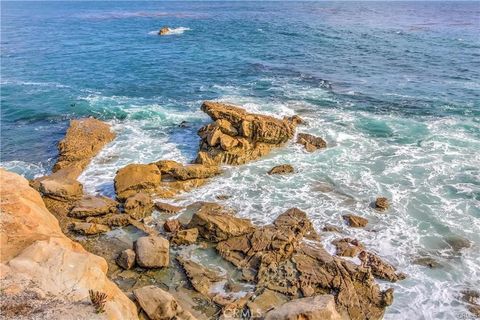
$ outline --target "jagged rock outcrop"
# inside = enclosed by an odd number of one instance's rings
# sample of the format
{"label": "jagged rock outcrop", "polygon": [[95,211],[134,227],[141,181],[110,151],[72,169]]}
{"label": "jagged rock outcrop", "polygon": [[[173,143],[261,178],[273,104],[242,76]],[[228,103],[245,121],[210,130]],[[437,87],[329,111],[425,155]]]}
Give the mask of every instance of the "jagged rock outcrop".
{"label": "jagged rock outcrop", "polygon": [[303,298],[291,301],[286,303],[265,315],[265,320],[296,320],[300,319],[305,320],[342,320],[342,318],[335,308],[335,303],[334,296],[330,295],[319,295],[311,297]]}
{"label": "jagged rock outcrop", "polygon": [[299,133],[297,137],[297,143],[302,144],[308,152],[313,152],[319,149],[326,148],[327,146],[326,141],[321,138],[310,134],[304,133]]}
{"label": "jagged rock outcrop", "polygon": [[228,164],[235,165],[243,164],[249,161],[257,159],[269,153],[272,148],[280,146],[286,142],[294,136],[296,126],[298,122],[297,118],[292,118],[278,119],[270,116],[248,113],[244,109],[231,105],[217,102],[205,101],[200,108],[211,117],[214,122],[201,128],[198,133],[201,138],[200,149],[195,163],[210,165]]}
{"label": "jagged rock outcrop", "polygon": [[336,248],[336,255],[340,256],[353,257],[357,256],[359,253],[365,249],[364,247],[358,240],[349,238],[341,238],[343,239],[339,239],[332,241],[332,243]]}
{"label": "jagged rock outcrop", "polygon": [[30,187],[28,181],[18,175],[0,169],[0,183],[1,215],[0,219],[1,271],[2,292],[0,300],[2,310],[17,310],[13,317],[32,317],[54,319],[63,319],[72,312],[84,319],[100,319],[90,303],[88,289],[108,294],[104,313],[101,318],[116,319],[137,319],[136,307],[107,276],[107,264],[105,260],[84,250],[81,245],[68,239],[61,231],[58,221],[46,208],[39,193]]}
{"label": "jagged rock outcrop", "polygon": [[377,197],[374,204],[375,209],[379,211],[384,211],[388,209],[389,207],[389,202],[387,198],[385,197]]}
{"label": "jagged rock outcrop", "polygon": [[286,164],[282,164],[284,165],[279,165],[272,168],[268,173],[269,175],[278,174],[286,174],[293,173],[294,171],[294,169],[292,165]]}
{"label": "jagged rock outcrop", "polygon": [[197,241],[198,235],[199,233],[197,228],[190,228],[192,229],[187,229],[179,231],[175,234],[171,240],[172,244],[177,245],[189,245],[194,243]]}
{"label": "jagged rock outcrop", "polygon": [[58,143],[59,156],[51,175],[38,178],[30,182],[32,187],[41,193],[45,204],[50,212],[54,214],[59,221],[63,231],[66,232],[71,221],[67,216],[70,212],[83,197],[83,186],[77,180],[78,177],[90,162],[92,158],[98,154],[103,147],[114,139],[115,135],[110,129],[109,125],[99,120],[92,118],[83,118],[85,119],[71,120],[64,139]]}
{"label": "jagged rock outcrop", "polygon": [[197,228],[200,236],[205,239],[216,242],[228,239],[228,238],[241,235],[249,232],[254,228],[249,219],[243,219],[233,216],[232,212],[217,204],[213,203],[203,203],[193,216],[187,228]]}
{"label": "jagged rock outcrop", "polygon": [[364,227],[368,224],[368,220],[367,219],[356,215],[351,214],[347,214],[342,216],[343,218],[350,227],[358,228],[363,227]]}
{"label": "jagged rock outcrop", "polygon": [[158,287],[151,285],[134,290],[133,293],[136,299],[142,308],[151,320],[170,320],[174,319],[179,320],[195,320],[195,318],[179,304],[171,294]]}
{"label": "jagged rock outcrop", "polygon": [[243,235],[231,237],[224,241],[219,242],[216,248],[219,253],[226,259],[242,270],[244,278],[257,284],[257,288],[266,288],[283,294],[293,298],[335,293],[335,297],[338,311],[344,316],[354,319],[379,319],[383,316],[384,308],[392,303],[392,290],[381,291],[375,282],[370,268],[359,266],[340,258],[331,256],[318,241],[303,242],[304,237],[315,239],[316,235],[308,218],[303,211],[296,209],[291,209],[278,217],[273,224],[257,228]]}
{"label": "jagged rock outcrop", "polygon": [[182,226],[179,220],[177,219],[168,219],[170,220],[166,220],[163,226],[165,231],[167,232],[174,233],[181,229]]}
{"label": "jagged rock outcrop", "polygon": [[160,202],[156,202],[154,205],[155,207],[158,211],[173,214],[175,214],[179,212],[184,209],[183,207],[171,205],[171,204]]}
{"label": "jagged rock outcrop", "polygon": [[396,272],[396,268],[390,264],[384,261],[376,255],[370,252],[366,251],[362,251],[358,256],[362,262],[362,266],[366,267],[370,269],[374,277],[384,280],[394,282],[405,279],[406,277],[405,273]]}
{"label": "jagged rock outcrop", "polygon": [[149,194],[142,192],[140,192],[126,199],[124,206],[125,213],[129,215],[132,219],[140,220],[148,216],[152,213],[154,205],[151,198]]}

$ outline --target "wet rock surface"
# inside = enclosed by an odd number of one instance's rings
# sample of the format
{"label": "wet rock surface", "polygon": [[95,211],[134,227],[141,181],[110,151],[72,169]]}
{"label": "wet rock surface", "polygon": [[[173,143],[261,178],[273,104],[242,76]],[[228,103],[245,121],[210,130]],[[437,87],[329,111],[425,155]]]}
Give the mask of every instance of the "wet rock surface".
{"label": "wet rock surface", "polygon": [[299,133],[297,136],[297,143],[302,144],[308,152],[313,152],[319,149],[326,148],[327,146],[326,141],[321,138],[310,134],[304,133]]}
{"label": "wet rock surface", "polygon": [[358,255],[361,261],[363,266],[371,269],[373,275],[377,278],[394,282],[405,279],[406,275],[402,273],[397,273],[395,267],[388,263],[384,261],[376,255],[370,252],[363,251]]}
{"label": "wet rock surface", "polygon": [[375,200],[374,204],[374,208],[378,211],[385,211],[390,207],[388,199],[385,197],[379,197]]}
{"label": "wet rock surface", "polygon": [[357,256],[359,253],[365,249],[364,247],[358,240],[349,238],[342,238],[344,239],[339,239],[332,241],[332,244],[335,245],[336,249],[336,255],[340,256],[353,257]]}
{"label": "wet rock surface", "polygon": [[287,164],[283,164],[283,165],[276,166],[271,169],[268,173],[269,175],[282,174],[286,174],[293,173],[294,171],[294,169],[292,165]]}
{"label": "wet rock surface", "polygon": [[197,228],[190,228],[192,229],[187,229],[176,232],[171,241],[173,244],[178,245],[187,245],[195,243],[197,241],[198,235],[199,233]]}
{"label": "wet rock surface", "polygon": [[73,209],[69,212],[69,216],[76,218],[84,218],[104,215],[117,212],[117,207],[118,203],[110,198],[98,196],[86,196],[82,198],[82,199],[75,203]]}
{"label": "wet rock surface", "polygon": [[138,220],[142,219],[152,214],[153,208],[153,203],[151,198],[149,194],[142,192],[140,192],[126,199],[124,206],[125,212],[132,218]]}
{"label": "wet rock surface", "polygon": [[343,218],[350,227],[359,228],[364,227],[368,224],[368,220],[365,218],[351,214],[347,214],[342,216]]}
{"label": "wet rock surface", "polygon": [[163,212],[174,214],[175,214],[183,210],[183,207],[171,205],[171,204],[159,202],[155,202],[155,207],[158,211]]}
{"label": "wet rock surface", "polygon": [[249,161],[257,159],[269,153],[272,148],[280,146],[293,137],[297,123],[296,121],[289,119],[279,119],[268,116],[249,113],[243,109],[232,105],[210,101],[205,101],[202,105],[201,109],[211,117],[214,122],[201,128],[198,133],[201,138],[200,149],[196,161],[198,163],[210,165],[227,164],[236,165],[243,164]]}
{"label": "wet rock surface", "polygon": [[165,26],[166,27],[163,27],[159,30],[158,35],[165,35],[169,34],[170,30],[170,28]]}

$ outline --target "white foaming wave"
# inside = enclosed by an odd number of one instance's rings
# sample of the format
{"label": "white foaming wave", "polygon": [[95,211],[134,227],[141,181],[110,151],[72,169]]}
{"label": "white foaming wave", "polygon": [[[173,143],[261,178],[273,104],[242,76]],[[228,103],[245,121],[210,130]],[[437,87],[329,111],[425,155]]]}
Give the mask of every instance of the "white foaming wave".
{"label": "white foaming wave", "polygon": [[[478,147],[474,134],[461,128],[465,121],[457,119],[428,120],[422,119],[416,120],[337,109],[321,109],[304,102],[282,104],[250,98],[241,89],[222,87],[224,94],[220,100],[245,106],[250,111],[276,115],[289,115],[303,108],[311,110],[304,116],[309,124],[298,129],[302,132],[308,132],[325,137],[329,148],[309,154],[293,142],[283,148],[274,150],[269,156],[240,167],[226,167],[223,175],[212,179],[209,184],[178,197],[176,203],[187,205],[197,200],[216,201],[218,195],[231,195],[221,203],[238,210],[239,216],[251,218],[257,224],[270,223],[282,212],[291,207],[298,207],[307,212],[318,231],[327,223],[343,226],[346,236],[358,238],[367,247],[408,275],[407,280],[381,286],[395,287],[395,302],[386,312],[385,319],[422,318],[428,319],[445,318],[457,318],[465,309],[458,298],[459,291],[469,284],[471,279],[478,279],[480,255],[477,249],[480,242],[477,200],[449,194],[446,186],[475,191],[476,183],[466,183],[461,180],[467,167],[470,179],[480,178]],[[97,157],[89,168],[97,166],[95,162],[102,158],[108,160],[109,147],[113,157],[118,157],[110,167],[104,167],[103,174],[110,172],[107,180],[113,195],[112,180],[116,169],[137,159],[147,162],[160,158],[187,161],[192,159],[198,140],[193,132],[190,143],[192,154],[187,155],[179,149],[178,140],[168,141],[168,135],[152,138],[152,132],[138,128],[142,124],[129,118],[124,123],[118,122],[114,126],[120,137],[125,137],[124,143],[114,142]],[[447,235],[455,235],[466,238],[474,243],[474,247],[467,249],[458,257],[450,250],[439,250],[436,245],[443,242]],[[393,133],[393,138],[378,138],[356,126],[358,119],[373,120],[386,123]],[[341,216],[346,213],[354,213],[369,219],[369,226],[363,230],[346,228]],[[433,270],[412,264],[412,260],[426,253],[438,259],[445,267]],[[297,172],[290,176],[270,176],[265,174],[272,166],[291,162]],[[378,195],[384,195],[391,199],[391,209],[385,214],[379,214],[369,206]],[[322,239],[327,247],[333,250],[329,242],[339,235],[330,234]],[[146,141],[145,145],[129,146],[136,138]],[[396,136],[409,137],[408,141],[397,140]],[[467,123],[480,130],[476,122]],[[127,161],[124,153],[132,157]],[[96,178],[92,170],[89,177]],[[167,147],[158,147],[155,142]],[[274,112],[280,105],[281,111]]]}
{"label": "white foaming wave", "polygon": [[[176,28],[169,28],[169,32],[163,35],[164,36],[173,35],[177,35],[182,34],[186,31],[190,31],[193,30],[187,27],[178,27]],[[147,33],[150,35],[158,35],[159,30],[154,30]]]}

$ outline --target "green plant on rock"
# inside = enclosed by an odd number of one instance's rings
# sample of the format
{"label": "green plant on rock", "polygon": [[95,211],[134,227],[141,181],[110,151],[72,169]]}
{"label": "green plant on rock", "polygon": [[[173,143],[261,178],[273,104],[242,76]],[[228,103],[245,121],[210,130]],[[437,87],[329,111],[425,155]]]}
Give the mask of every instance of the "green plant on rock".
{"label": "green plant on rock", "polygon": [[91,290],[89,290],[89,293],[90,299],[92,303],[95,308],[96,313],[102,313],[106,310],[104,309],[107,298],[107,294],[102,292]]}

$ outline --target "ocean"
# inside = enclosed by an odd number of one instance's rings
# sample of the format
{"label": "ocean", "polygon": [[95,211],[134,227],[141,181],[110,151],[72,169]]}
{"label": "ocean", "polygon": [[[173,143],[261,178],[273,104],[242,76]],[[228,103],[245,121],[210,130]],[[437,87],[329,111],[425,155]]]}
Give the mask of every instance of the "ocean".
{"label": "ocean", "polygon": [[[116,170],[132,162],[146,163],[162,159],[190,162],[195,158],[199,140],[196,131],[210,120],[199,108],[203,100],[219,100],[240,105],[250,111],[279,116],[298,114],[308,123],[298,130],[321,136],[327,141],[328,149],[310,154],[293,142],[261,159],[242,166],[225,168],[225,173],[198,190],[181,195],[171,203],[187,204],[197,200],[214,200],[220,194],[233,196],[224,202],[258,224],[268,223],[288,208],[297,207],[307,212],[318,231],[327,223],[341,225],[343,213],[355,213],[371,220],[367,229],[345,228],[346,235],[356,238],[409,276],[395,284],[380,282],[382,288],[395,287],[395,303],[387,309],[385,319],[470,319],[461,291],[480,287],[480,2],[150,2],[87,2],[1,1],[1,166],[31,178],[49,173],[57,155],[56,143],[64,136],[70,118],[95,116],[111,124],[118,137],[91,162],[80,179],[88,192],[114,196],[113,180]],[[391,199],[392,209],[386,214],[379,214],[368,206],[380,194]],[[297,173],[287,176],[269,176],[265,173],[276,164],[292,163]],[[433,258],[441,267],[431,268],[413,263],[417,258]],[[160,37],[155,34],[164,24],[175,29],[172,35]],[[330,241],[337,235],[325,234],[322,239],[331,252]],[[458,248],[466,241],[470,247]]]}

